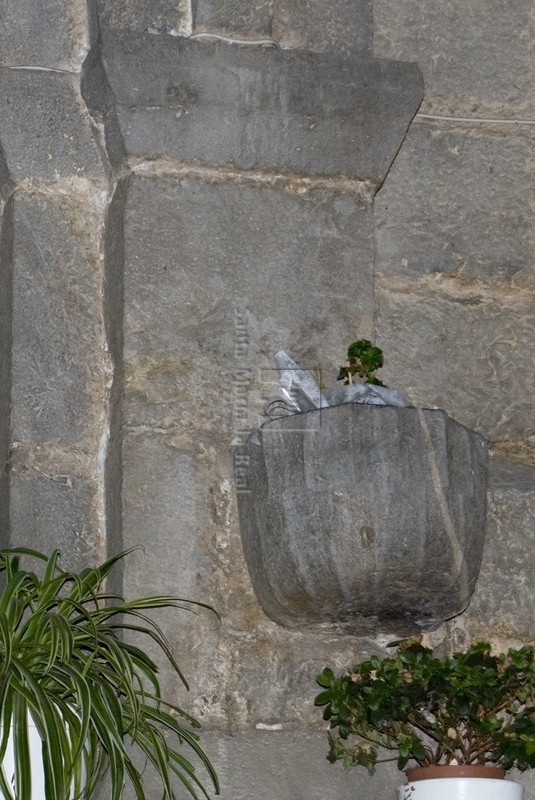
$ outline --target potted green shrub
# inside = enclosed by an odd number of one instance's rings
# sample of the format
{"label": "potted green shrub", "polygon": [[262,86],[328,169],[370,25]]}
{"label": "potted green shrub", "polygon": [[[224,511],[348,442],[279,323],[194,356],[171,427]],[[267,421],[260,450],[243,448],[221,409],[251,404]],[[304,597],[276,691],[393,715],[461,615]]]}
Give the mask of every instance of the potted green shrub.
{"label": "potted green shrub", "polygon": [[[127,554],[122,552],[101,565],[74,573],[60,568],[57,551],[48,556],[30,549],[0,550],[0,764],[0,796],[8,800],[88,800],[93,797],[105,771],[109,769],[109,800],[121,800],[127,783],[131,784],[137,800],[146,799],[142,772],[148,763],[161,784],[160,796],[164,800],[175,800],[177,783],[192,797],[209,796],[196,772],[191,756],[202,762],[217,793],[218,779],[194,729],[199,726],[196,720],[175,704],[167,701],[161,696],[157,665],[146,652],[146,644],[155,643],[187,688],[187,683],[158,624],[144,613],[149,609],[210,607],[171,596],[152,596],[127,601],[104,588],[111,569]],[[38,768],[32,772],[31,740],[38,741]],[[136,644],[122,636],[134,633]],[[13,759],[13,770],[7,766],[10,754]]]}
{"label": "potted green shrub", "polygon": [[408,770],[408,783],[398,790],[398,800],[419,799],[495,798],[501,800],[521,798],[523,790],[519,783],[503,779],[506,770],[515,767],[522,770],[535,767],[535,647],[529,646],[511,649],[505,654],[493,655],[489,643],[476,643],[463,652],[437,657],[414,637],[401,643],[396,653],[388,658],[373,657],[358,664],[338,678],[328,666],[316,679],[322,689],[314,703],[324,708],[323,717],[338,735],[329,734],[330,747],[328,759],[332,762],[340,761],[346,770],[362,765],[372,774],[379,762],[395,759],[401,771],[411,762],[416,768]]}

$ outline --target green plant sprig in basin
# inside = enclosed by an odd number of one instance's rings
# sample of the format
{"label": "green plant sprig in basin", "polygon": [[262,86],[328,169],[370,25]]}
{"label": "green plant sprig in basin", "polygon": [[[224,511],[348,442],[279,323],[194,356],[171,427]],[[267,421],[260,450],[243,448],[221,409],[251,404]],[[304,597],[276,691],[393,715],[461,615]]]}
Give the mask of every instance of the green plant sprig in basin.
{"label": "green plant sprig in basin", "polygon": [[376,370],[383,366],[383,354],[381,349],[375,346],[368,339],[361,339],[354,342],[348,347],[346,364],[340,367],[337,379],[339,381],[343,381],[345,385],[349,385],[353,383],[353,377],[356,376],[366,383],[384,387],[385,385],[375,374]]}

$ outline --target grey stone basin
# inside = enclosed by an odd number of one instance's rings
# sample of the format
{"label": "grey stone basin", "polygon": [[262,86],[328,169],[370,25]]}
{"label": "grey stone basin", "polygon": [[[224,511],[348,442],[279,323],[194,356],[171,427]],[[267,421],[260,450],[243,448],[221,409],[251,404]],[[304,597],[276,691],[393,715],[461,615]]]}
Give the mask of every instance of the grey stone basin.
{"label": "grey stone basin", "polygon": [[485,438],[449,418],[444,411],[347,404],[271,420],[261,428],[260,444],[249,443],[248,489],[238,494],[242,540],[253,586],[264,610],[274,621],[293,629],[328,629],[360,635],[387,633],[405,634],[433,628],[464,610],[476,585],[484,540],[488,453]]}

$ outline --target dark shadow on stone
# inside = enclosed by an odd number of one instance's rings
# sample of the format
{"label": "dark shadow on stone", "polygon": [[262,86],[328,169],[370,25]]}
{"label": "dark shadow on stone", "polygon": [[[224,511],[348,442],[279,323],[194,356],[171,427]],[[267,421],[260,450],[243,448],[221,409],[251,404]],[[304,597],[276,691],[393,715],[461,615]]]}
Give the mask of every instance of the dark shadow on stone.
{"label": "dark shadow on stone", "polygon": [[95,45],[87,55],[82,69],[81,92],[90,114],[97,124],[103,125],[104,130],[106,153],[113,170],[120,170],[124,163],[126,155],[123,139],[117,119],[115,99],[102,64],[99,45]]}
{"label": "dark shadow on stone", "polygon": [[[105,467],[105,499],[107,526],[107,548],[110,556],[123,550],[122,521],[122,423],[123,377],[124,238],[124,220],[127,186],[127,179],[118,183],[108,209],[105,228],[104,248],[105,258],[104,306],[106,337],[113,366],[113,374],[110,398],[110,435]],[[123,567],[120,561],[111,576],[112,590],[120,592],[122,588]]]}
{"label": "dark shadow on stone", "polygon": [[[13,198],[8,196],[4,204],[0,222],[0,418],[0,546],[7,546],[9,541],[9,480],[10,432],[11,378],[12,325],[12,306],[13,238]],[[0,152],[0,194],[9,191],[9,182],[2,180],[2,174],[7,177],[7,170],[1,168],[6,165]]]}

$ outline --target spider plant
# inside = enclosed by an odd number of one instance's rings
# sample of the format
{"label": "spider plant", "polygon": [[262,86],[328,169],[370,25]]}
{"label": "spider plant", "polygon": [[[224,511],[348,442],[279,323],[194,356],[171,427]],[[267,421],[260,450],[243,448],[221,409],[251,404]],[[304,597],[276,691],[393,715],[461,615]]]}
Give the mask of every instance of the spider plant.
{"label": "spider plant", "polygon": [[[187,688],[186,681],[158,624],[144,613],[149,609],[210,607],[201,603],[170,596],[155,596],[129,600],[106,591],[105,581],[113,567],[131,551],[120,553],[99,566],[74,573],[60,568],[58,550],[48,555],[24,548],[0,550],[0,759],[3,766],[8,746],[14,748],[15,775],[6,775],[4,765],[0,770],[0,791],[7,800],[32,800],[28,725],[34,725],[42,741],[42,764],[46,800],[87,800],[93,796],[105,772],[109,770],[110,800],[121,800],[128,782],[132,785],[137,800],[147,800],[143,779],[144,765],[150,764],[161,785],[162,800],[175,800],[177,784],[192,798],[209,797],[189,758],[199,759],[206,769],[215,792],[219,793],[217,776],[193,729],[200,725],[180,707],[161,698],[158,668],[142,646],[153,641]],[[123,633],[136,635],[137,645],[123,637]]]}

